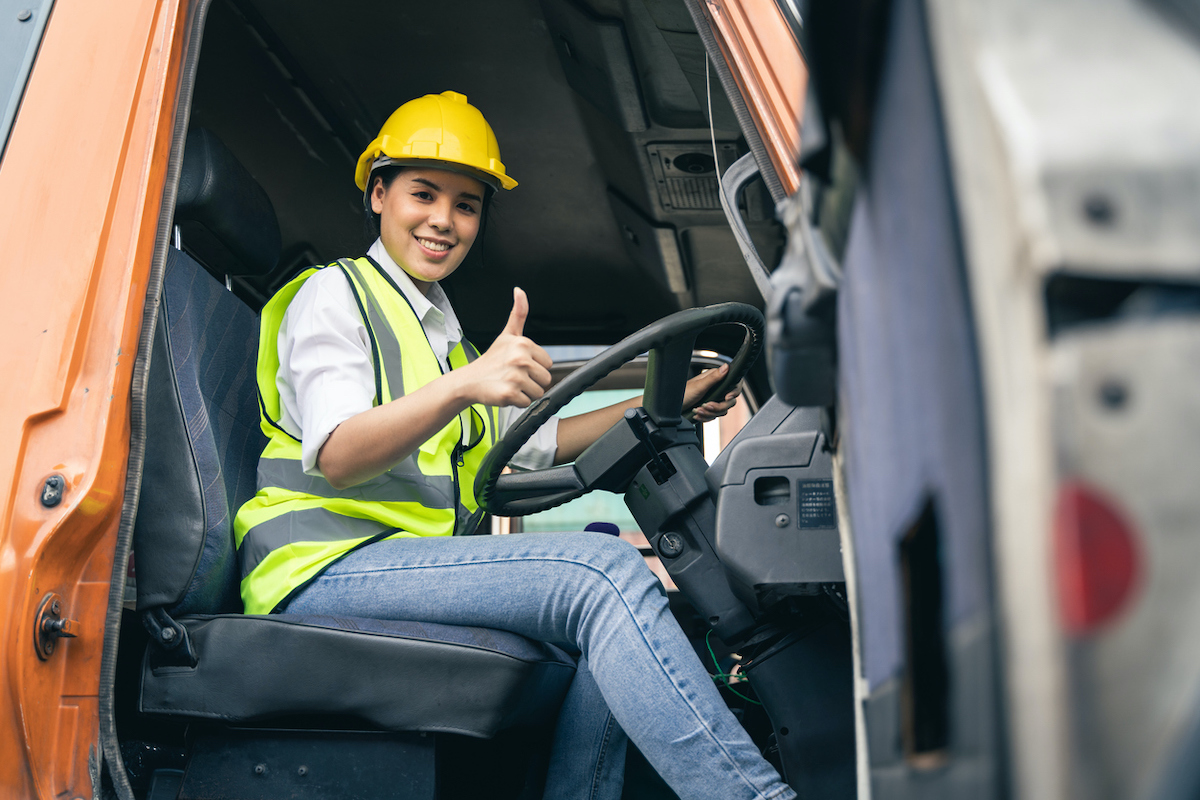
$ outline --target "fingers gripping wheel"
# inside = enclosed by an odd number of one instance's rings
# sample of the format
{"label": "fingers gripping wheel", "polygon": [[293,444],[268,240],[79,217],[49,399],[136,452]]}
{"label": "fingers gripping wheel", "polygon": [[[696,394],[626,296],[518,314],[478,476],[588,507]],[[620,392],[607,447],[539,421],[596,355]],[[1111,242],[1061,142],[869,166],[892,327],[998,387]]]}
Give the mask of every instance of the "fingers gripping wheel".
{"label": "fingers gripping wheel", "polygon": [[[475,483],[475,492],[481,507],[491,513],[504,516],[516,516],[539,512],[565,503],[597,488],[582,477],[574,464],[504,476],[500,473],[519,449],[551,417],[575,397],[624,364],[649,350],[649,362],[643,405],[650,419],[661,428],[677,427],[683,423],[681,409],[696,336],[709,327],[721,324],[738,324],[746,330],[744,340],[725,377],[700,403],[724,396],[741,380],[760,354],[763,345],[764,319],[758,309],[742,303],[727,303],[677,312],[640,330],[596,356],[528,407],[485,457]],[[629,468],[630,479],[646,461]]]}

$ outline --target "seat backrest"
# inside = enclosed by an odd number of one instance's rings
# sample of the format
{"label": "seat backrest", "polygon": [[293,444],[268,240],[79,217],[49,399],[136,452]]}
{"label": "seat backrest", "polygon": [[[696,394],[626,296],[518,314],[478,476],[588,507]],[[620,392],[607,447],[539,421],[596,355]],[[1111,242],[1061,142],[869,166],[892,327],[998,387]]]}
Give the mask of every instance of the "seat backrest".
{"label": "seat backrest", "polygon": [[280,255],[281,237],[273,207],[265,191],[217,137],[205,128],[194,127],[188,133],[178,189],[175,222],[180,229],[184,249],[197,257],[203,266],[221,279],[227,276],[257,277],[271,273]]}
{"label": "seat backrest", "polygon": [[147,439],[141,495],[134,536],[139,611],[164,605],[171,615],[239,611],[238,574],[231,522],[238,507],[254,494],[256,463],[266,441],[258,427],[255,377],[258,325],[256,314],[184,253],[170,247],[147,390]]}
{"label": "seat backrest", "polygon": [[[192,131],[185,150],[184,175],[201,175],[210,190],[181,192],[181,201],[201,196],[207,231],[219,240],[220,265],[206,264],[173,247],[169,249],[147,387],[147,441],[134,542],[138,610],[162,608],[172,615],[240,612],[239,575],[231,523],[238,508],[255,493],[257,461],[266,441],[259,428],[255,375],[258,338],[258,315],[214,276],[230,268],[229,253],[239,253],[238,274],[264,274],[274,267],[279,250],[261,247],[263,226],[278,231],[272,208],[261,188],[211,134]],[[193,210],[184,202],[177,212],[177,220]],[[199,253],[203,259],[212,242],[205,238]],[[232,241],[244,233],[255,245]],[[211,186],[225,189],[214,196]]]}

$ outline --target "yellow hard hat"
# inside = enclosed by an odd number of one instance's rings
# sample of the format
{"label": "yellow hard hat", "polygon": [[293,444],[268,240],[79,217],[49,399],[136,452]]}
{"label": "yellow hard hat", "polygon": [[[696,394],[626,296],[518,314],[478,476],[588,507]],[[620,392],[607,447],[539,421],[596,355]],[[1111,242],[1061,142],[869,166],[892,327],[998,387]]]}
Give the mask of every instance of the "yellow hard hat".
{"label": "yellow hard hat", "polygon": [[357,187],[365,192],[368,179],[374,167],[388,164],[437,166],[434,162],[440,162],[478,178],[496,188],[512,189],[519,184],[507,175],[493,130],[477,108],[468,103],[465,95],[447,90],[439,95],[431,94],[409,101],[397,109],[385,122],[379,134],[368,146],[358,160],[355,176]]}

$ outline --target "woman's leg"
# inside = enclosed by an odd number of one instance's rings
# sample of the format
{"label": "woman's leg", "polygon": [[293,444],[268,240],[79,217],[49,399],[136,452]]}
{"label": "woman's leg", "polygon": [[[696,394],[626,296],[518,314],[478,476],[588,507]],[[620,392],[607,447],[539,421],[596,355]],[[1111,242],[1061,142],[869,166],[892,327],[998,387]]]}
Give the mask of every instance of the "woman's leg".
{"label": "woman's leg", "polygon": [[669,611],[663,589],[633,546],[603,533],[574,533],[386,540],[354,553],[335,565],[293,601],[288,611],[299,613],[331,613],[499,628],[580,650],[602,695],[621,727],[683,800],[734,798],[779,800],[796,796],[764,759],[728,709]]}
{"label": "woman's leg", "polygon": [[583,800],[621,800],[628,737],[615,719],[592,676],[586,657],[580,656],[576,673],[562,706],[552,748],[544,795],[545,800],[568,798]]}

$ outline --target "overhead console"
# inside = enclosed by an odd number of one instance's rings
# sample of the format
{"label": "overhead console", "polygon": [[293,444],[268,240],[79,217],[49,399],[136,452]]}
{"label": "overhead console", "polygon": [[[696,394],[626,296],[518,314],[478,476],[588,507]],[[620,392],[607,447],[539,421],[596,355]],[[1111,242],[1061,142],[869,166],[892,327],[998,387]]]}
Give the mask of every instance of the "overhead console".
{"label": "overhead console", "polygon": [[[683,2],[576,0],[540,0],[546,27],[567,84],[574,91],[595,159],[606,181],[608,203],[627,257],[681,308],[731,300],[760,304],[761,299],[744,273],[729,268],[741,259],[722,210],[718,180],[746,150],[738,122],[719,81],[707,79],[704,45]],[[772,266],[782,256],[783,231],[774,219],[772,199],[757,181],[742,196],[750,232]]]}

